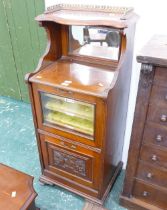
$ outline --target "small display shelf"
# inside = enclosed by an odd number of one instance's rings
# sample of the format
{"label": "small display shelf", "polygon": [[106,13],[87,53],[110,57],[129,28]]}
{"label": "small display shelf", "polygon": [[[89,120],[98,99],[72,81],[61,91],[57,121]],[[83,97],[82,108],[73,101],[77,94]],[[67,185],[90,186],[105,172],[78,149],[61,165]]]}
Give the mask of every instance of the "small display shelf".
{"label": "small display shelf", "polygon": [[47,32],[48,42],[46,52],[40,60],[38,67],[35,72],[26,75],[26,80],[28,84],[38,144],[42,173],[39,180],[43,183],[50,183],[63,187],[88,199],[99,204],[103,204],[114,182],[122,167],[122,154],[123,142],[125,130],[131,72],[134,33],[137,17],[133,12],[132,8],[124,8],[72,5],[58,5],[35,18]]}

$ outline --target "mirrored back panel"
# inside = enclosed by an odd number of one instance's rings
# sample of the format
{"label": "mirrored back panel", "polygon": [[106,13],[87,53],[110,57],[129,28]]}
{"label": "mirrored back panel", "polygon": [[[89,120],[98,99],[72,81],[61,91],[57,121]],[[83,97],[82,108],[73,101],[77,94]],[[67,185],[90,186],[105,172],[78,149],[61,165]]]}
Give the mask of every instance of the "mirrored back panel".
{"label": "mirrored back panel", "polygon": [[100,58],[110,60],[118,61],[120,52],[120,42],[121,38],[119,30],[105,27],[91,26],[70,26],[69,35],[69,50],[70,54],[74,55],[92,57],[96,58]]}

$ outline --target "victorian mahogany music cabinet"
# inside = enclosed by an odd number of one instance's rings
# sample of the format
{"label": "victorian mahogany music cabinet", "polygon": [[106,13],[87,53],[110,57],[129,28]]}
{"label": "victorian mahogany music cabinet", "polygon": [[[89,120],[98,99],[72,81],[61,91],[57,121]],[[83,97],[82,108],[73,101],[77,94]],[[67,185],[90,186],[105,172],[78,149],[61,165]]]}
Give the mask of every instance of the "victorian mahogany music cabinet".
{"label": "victorian mahogany music cabinet", "polygon": [[132,8],[101,6],[57,5],[49,8],[44,14],[38,16],[36,19],[46,30],[48,38],[48,42],[46,51],[44,55],[40,60],[37,70],[34,73],[26,74],[26,80],[28,84],[33,113],[42,170],[41,182],[58,185],[74,192],[100,204],[103,203],[122,166],[121,158],[123,145],[130,81],[135,24],[137,17],[133,12]]}
{"label": "victorian mahogany music cabinet", "polygon": [[137,58],[138,62],[142,63],[141,68],[139,87],[136,106],[129,153],[127,168],[123,192],[121,198],[121,204],[129,209],[142,210],[167,210],[167,36],[162,36],[155,35],[143,49]]}

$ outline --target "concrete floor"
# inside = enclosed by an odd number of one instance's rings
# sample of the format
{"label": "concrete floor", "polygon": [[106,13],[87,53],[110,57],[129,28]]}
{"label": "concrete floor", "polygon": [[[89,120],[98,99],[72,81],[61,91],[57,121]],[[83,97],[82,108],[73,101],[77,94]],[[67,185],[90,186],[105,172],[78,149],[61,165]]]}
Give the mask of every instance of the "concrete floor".
{"label": "concrete floor", "polygon": [[[0,156],[0,162],[19,170],[24,172],[35,177],[34,182],[34,187],[38,195],[36,201],[36,205],[42,210],[81,210],[84,205],[84,199],[68,191],[56,186],[40,186],[38,179],[40,175],[40,166],[35,136],[32,117],[30,105],[22,102],[18,101],[5,97],[0,97]],[[118,205],[119,195],[122,187],[124,172],[122,172],[116,182],[108,198],[105,203],[105,207],[110,210],[124,210],[126,209]]]}

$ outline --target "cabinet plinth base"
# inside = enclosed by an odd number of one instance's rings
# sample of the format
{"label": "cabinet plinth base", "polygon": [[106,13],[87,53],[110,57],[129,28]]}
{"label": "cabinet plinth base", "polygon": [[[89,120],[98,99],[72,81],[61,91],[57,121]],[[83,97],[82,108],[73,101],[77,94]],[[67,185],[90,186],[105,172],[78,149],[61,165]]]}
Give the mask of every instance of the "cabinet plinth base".
{"label": "cabinet plinth base", "polygon": [[96,204],[93,203],[86,200],[85,199],[85,204],[82,210],[91,210],[89,209],[94,210],[107,210],[107,209],[100,205]]}
{"label": "cabinet plinth base", "polygon": [[131,210],[151,210],[149,209],[154,210],[163,210],[163,209],[152,205],[138,199],[133,197],[131,198],[126,197],[121,195],[120,198],[120,204],[126,208],[130,209]]}
{"label": "cabinet plinth base", "polygon": [[52,183],[49,179],[48,181],[46,177],[46,180],[44,177],[44,180],[42,175],[39,180],[40,184],[43,185],[47,185],[54,186],[53,181]]}
{"label": "cabinet plinth base", "polygon": [[122,169],[123,163],[121,162],[120,161],[116,169],[114,174],[111,179],[105,192],[103,195],[102,199],[96,198],[89,195],[85,193],[75,189],[71,187],[56,180],[50,178],[44,175],[41,175],[40,179],[39,179],[41,183],[46,184],[44,183],[51,185],[56,185],[60,187],[62,187],[66,189],[83,197],[89,201],[93,202],[100,205],[103,205],[109,193],[110,192],[113,185],[114,184],[117,177],[120,173]]}

